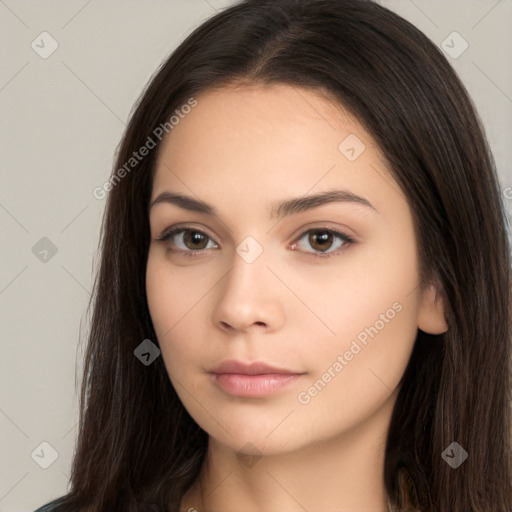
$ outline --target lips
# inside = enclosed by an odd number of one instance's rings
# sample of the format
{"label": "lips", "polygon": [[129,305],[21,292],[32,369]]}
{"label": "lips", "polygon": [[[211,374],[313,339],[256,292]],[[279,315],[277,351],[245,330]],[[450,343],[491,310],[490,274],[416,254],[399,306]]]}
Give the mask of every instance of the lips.
{"label": "lips", "polygon": [[226,394],[233,396],[244,398],[250,398],[263,397],[277,392],[290,386],[294,382],[298,380],[303,373],[276,367],[260,362],[256,362],[248,364],[233,360],[228,360],[223,362],[210,372],[211,381]]}
{"label": "lips", "polygon": [[225,360],[211,372],[217,374],[228,374],[251,375],[297,375],[302,373],[286,369],[275,367],[262,362],[254,362],[250,364],[246,364],[235,360]]}

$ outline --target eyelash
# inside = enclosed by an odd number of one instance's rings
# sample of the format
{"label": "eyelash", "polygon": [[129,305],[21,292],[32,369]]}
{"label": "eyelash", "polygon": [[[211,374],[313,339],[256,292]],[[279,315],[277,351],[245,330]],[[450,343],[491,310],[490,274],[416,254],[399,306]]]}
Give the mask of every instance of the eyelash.
{"label": "eyelash", "polygon": [[[356,243],[353,238],[341,232],[325,227],[320,226],[304,231],[295,241],[299,241],[306,235],[311,232],[329,233],[339,238],[344,242],[342,246],[335,250],[327,253],[305,251],[305,253],[314,257],[325,258],[338,255],[349,246]],[[176,226],[164,231],[156,240],[160,242],[165,242],[173,238],[173,236],[183,232],[191,231],[201,233],[218,245],[211,237],[202,231],[193,227],[183,226]],[[182,253],[185,257],[198,257],[209,249],[196,250],[168,249],[174,252]]]}

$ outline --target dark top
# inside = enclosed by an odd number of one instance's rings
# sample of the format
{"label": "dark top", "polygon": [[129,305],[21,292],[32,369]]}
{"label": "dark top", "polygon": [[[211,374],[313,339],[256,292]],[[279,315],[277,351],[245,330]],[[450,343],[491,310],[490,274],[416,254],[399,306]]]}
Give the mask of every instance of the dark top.
{"label": "dark top", "polygon": [[51,512],[54,510],[54,506],[56,505],[59,500],[55,500],[46,504],[34,511],[35,512]]}

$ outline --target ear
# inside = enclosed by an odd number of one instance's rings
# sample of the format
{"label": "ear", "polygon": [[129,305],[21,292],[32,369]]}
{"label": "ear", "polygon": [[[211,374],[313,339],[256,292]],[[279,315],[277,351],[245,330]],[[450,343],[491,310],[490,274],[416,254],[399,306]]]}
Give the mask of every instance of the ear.
{"label": "ear", "polygon": [[420,301],[417,320],[418,328],[428,334],[440,334],[444,333],[449,329],[445,317],[445,305],[443,300],[438,291],[436,283],[431,283],[423,292]]}

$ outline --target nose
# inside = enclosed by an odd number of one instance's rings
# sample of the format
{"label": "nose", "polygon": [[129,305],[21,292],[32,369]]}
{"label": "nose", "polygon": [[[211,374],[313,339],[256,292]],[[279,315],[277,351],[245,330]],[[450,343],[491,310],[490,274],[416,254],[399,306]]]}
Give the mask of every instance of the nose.
{"label": "nose", "polygon": [[212,314],[212,318],[216,327],[226,332],[235,332],[255,330],[262,330],[269,332],[277,330],[285,323],[285,313],[282,299],[284,291],[282,284],[267,266],[267,261],[263,254],[250,264],[237,254],[234,254],[232,267],[219,284]]}

